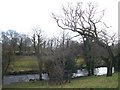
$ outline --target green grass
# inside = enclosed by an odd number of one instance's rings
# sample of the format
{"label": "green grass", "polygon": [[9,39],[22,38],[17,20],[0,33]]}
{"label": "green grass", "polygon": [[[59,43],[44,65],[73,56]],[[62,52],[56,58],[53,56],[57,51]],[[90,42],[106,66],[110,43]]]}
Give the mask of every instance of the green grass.
{"label": "green grass", "polygon": [[120,90],[120,71],[118,74],[118,80],[119,84],[118,82],[118,87],[119,89],[117,90]]}
{"label": "green grass", "polygon": [[101,76],[97,76],[83,77],[77,78],[72,80],[71,83],[66,83],[62,85],[51,85],[46,81],[47,82],[43,81],[29,82],[20,83],[16,83],[8,85],[5,85],[2,87],[7,88],[117,88],[118,86],[118,73],[114,73],[112,77]]}
{"label": "green grass", "polygon": [[14,71],[27,70],[37,70],[38,69],[38,65],[37,58],[34,56],[15,56],[13,61],[12,59],[9,67],[8,70],[9,71]]}

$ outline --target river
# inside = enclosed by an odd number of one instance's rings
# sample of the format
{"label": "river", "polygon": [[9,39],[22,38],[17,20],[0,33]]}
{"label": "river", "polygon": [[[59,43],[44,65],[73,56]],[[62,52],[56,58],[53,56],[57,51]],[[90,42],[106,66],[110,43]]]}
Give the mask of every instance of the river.
{"label": "river", "polygon": [[[3,80],[3,84],[9,84],[19,82],[29,82],[31,80],[38,80],[39,79],[39,75],[37,74],[28,74],[26,75],[14,75],[4,76]],[[77,70],[77,71],[75,74],[74,72],[72,78],[78,77],[87,76],[88,73],[86,69],[80,69],[82,70]],[[107,74],[107,67],[101,67],[99,68],[95,68],[94,73],[96,75],[103,75]],[[46,74],[42,74],[42,79],[45,80],[49,80],[49,77],[47,73]],[[112,68],[112,73],[114,73],[114,68]]]}

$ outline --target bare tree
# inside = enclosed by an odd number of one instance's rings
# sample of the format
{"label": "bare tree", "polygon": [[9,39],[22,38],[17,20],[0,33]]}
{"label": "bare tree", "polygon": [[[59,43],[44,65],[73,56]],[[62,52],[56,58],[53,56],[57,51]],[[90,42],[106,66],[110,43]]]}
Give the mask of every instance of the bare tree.
{"label": "bare tree", "polygon": [[[67,77],[66,81],[69,80],[69,82],[71,77],[70,76],[71,73],[70,72],[71,69],[70,68],[68,72],[68,68],[71,66],[68,67],[68,64],[70,63],[65,63],[70,61],[71,60],[67,58],[70,57],[69,54],[70,53],[72,53],[68,51],[70,51],[70,47],[68,50],[69,45],[69,41],[66,33],[65,32],[64,30],[61,34],[61,37],[59,38],[53,38],[49,40],[48,41],[48,42],[46,50],[47,49],[46,55],[44,59],[45,60],[47,61],[45,63],[46,71],[49,73],[50,81],[53,81],[57,83],[58,84],[62,84],[65,79],[64,76],[67,76],[66,79]],[[69,73],[64,73],[67,72]],[[67,66],[67,70],[66,68]]]}
{"label": "bare tree", "polygon": [[39,73],[39,80],[42,80],[42,73],[43,59],[42,61],[43,54],[42,47],[43,49],[42,45],[43,47],[43,42],[42,33],[41,29],[36,29],[35,27],[34,31],[33,38],[32,40],[34,45],[35,55],[36,55],[38,59]]}
{"label": "bare tree", "polygon": [[[72,6],[72,4],[68,4],[68,7],[66,8],[64,7],[62,8],[63,12],[61,15],[62,16],[58,16],[54,14],[52,14],[58,26],[64,30],[69,30],[75,32],[76,32],[80,35],[82,36],[84,43],[85,49],[86,47],[85,54],[86,58],[85,56],[86,59],[85,60],[89,62],[91,62],[91,57],[90,53],[88,53],[91,49],[91,44],[92,46],[91,42],[95,42],[99,44],[100,46],[105,48],[109,52],[110,60],[110,64],[109,64],[107,76],[111,76],[112,75],[111,70],[113,69],[111,69],[113,57],[112,53],[108,45],[107,45],[101,41],[99,36],[98,35],[98,31],[99,31],[97,27],[99,25],[101,25],[105,27],[105,28],[109,28],[103,21],[102,23],[102,19],[104,15],[104,11],[106,10],[103,10],[99,12],[98,12],[95,4],[89,3],[87,4],[86,8],[83,7],[83,3],[81,2],[79,3],[77,3],[76,6]],[[89,75],[91,75],[90,73],[89,71]],[[91,69],[93,68],[91,67],[90,67]],[[91,71],[93,70],[88,70]]]}
{"label": "bare tree", "polygon": [[114,44],[115,46],[117,42],[116,37],[115,33],[113,36],[109,36],[105,31],[101,31],[99,35],[100,39],[101,40],[97,41],[99,45],[103,47],[107,52],[108,53],[108,57],[101,56],[103,60],[107,63],[107,76],[112,76],[112,72],[113,62],[115,60],[116,54],[115,55],[113,48],[114,50]]}
{"label": "bare tree", "polygon": [[19,39],[18,44],[19,52],[20,56],[22,54],[23,44],[23,38],[21,34],[19,37]]}
{"label": "bare tree", "polygon": [[3,76],[2,74],[3,77],[6,73],[10,64],[11,60],[14,59],[15,52],[17,44],[18,36],[17,38],[18,34],[16,31],[12,30],[9,30],[5,32],[2,32],[2,36],[1,34],[2,38],[2,50],[3,48],[2,53],[2,61],[3,59],[2,63],[3,67],[2,68],[3,74],[2,72]]}

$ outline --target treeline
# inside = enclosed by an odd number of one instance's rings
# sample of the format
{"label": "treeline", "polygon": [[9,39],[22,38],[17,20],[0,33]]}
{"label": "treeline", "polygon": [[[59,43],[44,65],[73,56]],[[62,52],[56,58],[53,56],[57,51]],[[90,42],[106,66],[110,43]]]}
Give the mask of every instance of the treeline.
{"label": "treeline", "polygon": [[[61,74],[65,72],[69,71],[70,73],[75,72],[76,68],[77,68],[75,63],[75,58],[80,57],[78,56],[82,57],[83,50],[82,49],[83,44],[76,41],[70,40],[70,36],[69,38],[65,32],[64,32],[60,35],[62,36],[58,38],[44,39],[43,34],[41,30],[34,30],[34,32],[31,36],[33,37],[28,36],[24,34],[21,34],[13,30],[9,30],[5,32],[1,32],[2,44],[2,49],[3,47],[2,53],[3,63],[2,61],[3,67],[3,77],[9,67],[11,60],[14,60],[14,56],[17,55],[33,55],[37,57],[38,58],[39,72],[38,72],[40,76],[40,80],[42,79],[41,75],[44,71],[45,72],[49,73],[51,79],[55,79],[55,77],[59,77],[60,76],[59,80],[63,80]],[[56,70],[53,70],[54,69]]]}
{"label": "treeline", "polygon": [[[3,74],[5,74],[6,73],[12,59],[13,60],[14,60],[14,56],[17,55],[33,55],[37,57],[38,59],[39,71],[40,79],[39,77],[40,81],[42,78],[41,74],[44,72],[50,73],[49,74],[49,76],[52,81],[57,81],[61,82],[65,79],[63,78],[66,77],[70,79],[73,72],[74,72],[78,69],[87,68],[88,63],[89,61],[90,63],[89,58],[86,62],[85,59],[84,43],[82,42],[80,43],[76,41],[70,40],[71,39],[70,35],[68,38],[68,35],[64,32],[60,35],[62,36],[58,38],[44,39],[43,34],[41,30],[35,30],[32,36],[33,37],[28,36],[24,34],[21,34],[13,30],[9,30],[5,32],[3,32],[1,33],[2,39],[2,49],[3,47],[2,53],[3,63],[2,61],[3,69]],[[90,52],[92,57],[92,65],[90,65],[94,68],[101,66],[107,66],[108,63],[103,59],[100,57],[103,56],[107,57],[108,55],[107,51],[103,48],[96,44],[93,44],[91,48],[92,48],[92,51]],[[115,59],[113,62],[113,66],[115,67],[115,70],[117,70],[118,63]],[[117,54],[117,44],[113,46],[110,47],[113,48],[113,52]],[[79,64],[76,62],[81,58],[85,61]],[[94,72],[93,73],[94,75]]]}

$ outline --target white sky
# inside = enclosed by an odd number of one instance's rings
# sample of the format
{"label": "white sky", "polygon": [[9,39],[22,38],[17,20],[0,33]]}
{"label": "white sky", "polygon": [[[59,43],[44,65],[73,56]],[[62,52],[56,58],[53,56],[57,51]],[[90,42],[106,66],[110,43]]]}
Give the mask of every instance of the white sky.
{"label": "white sky", "polygon": [[99,7],[98,8],[102,10],[105,9],[106,9],[105,15],[104,17],[104,21],[110,26],[112,26],[110,33],[118,32],[118,1],[120,0],[0,0],[0,30],[5,31],[10,29],[15,30],[18,32],[29,33],[29,35],[32,31],[32,28],[37,27],[39,27],[50,37],[54,35],[55,36],[59,35],[59,33],[61,29],[57,26],[55,21],[54,20],[51,16],[51,13],[59,13],[59,9],[60,11],[62,7],[62,5],[66,5],[69,2],[74,2],[78,1],[87,2],[93,1],[91,2],[98,2]]}

